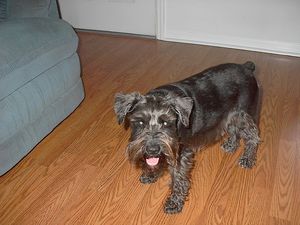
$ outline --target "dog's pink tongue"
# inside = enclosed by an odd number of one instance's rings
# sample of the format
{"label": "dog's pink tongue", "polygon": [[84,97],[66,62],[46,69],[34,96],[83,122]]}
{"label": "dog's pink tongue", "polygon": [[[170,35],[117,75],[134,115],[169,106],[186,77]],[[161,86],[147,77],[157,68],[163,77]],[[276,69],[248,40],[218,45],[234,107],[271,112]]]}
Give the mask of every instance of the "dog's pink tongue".
{"label": "dog's pink tongue", "polygon": [[148,158],[147,157],[146,162],[149,166],[156,166],[158,164],[159,160],[159,158]]}

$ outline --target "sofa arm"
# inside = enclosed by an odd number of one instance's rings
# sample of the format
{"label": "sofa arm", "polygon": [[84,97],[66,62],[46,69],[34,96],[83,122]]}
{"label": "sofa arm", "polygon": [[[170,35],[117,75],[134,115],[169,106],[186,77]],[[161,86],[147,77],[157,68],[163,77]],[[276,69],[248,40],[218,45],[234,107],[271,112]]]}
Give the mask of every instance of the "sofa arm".
{"label": "sofa arm", "polygon": [[56,2],[56,0],[6,0],[8,5],[8,19],[16,18],[35,17],[54,17],[59,18],[58,10]]}

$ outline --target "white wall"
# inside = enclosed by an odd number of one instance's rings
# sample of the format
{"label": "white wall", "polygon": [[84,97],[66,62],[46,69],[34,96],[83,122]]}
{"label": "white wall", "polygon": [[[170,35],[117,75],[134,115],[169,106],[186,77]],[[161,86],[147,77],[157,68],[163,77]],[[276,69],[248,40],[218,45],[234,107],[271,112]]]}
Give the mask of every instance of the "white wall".
{"label": "white wall", "polygon": [[62,17],[76,28],[96,30],[120,32],[137,34],[148,35],[155,35],[155,0],[59,0]]}
{"label": "white wall", "polygon": [[210,45],[221,46],[285,54],[300,56],[300,0],[203,0],[159,0],[160,4],[158,33],[158,37],[163,40],[197,43]]}

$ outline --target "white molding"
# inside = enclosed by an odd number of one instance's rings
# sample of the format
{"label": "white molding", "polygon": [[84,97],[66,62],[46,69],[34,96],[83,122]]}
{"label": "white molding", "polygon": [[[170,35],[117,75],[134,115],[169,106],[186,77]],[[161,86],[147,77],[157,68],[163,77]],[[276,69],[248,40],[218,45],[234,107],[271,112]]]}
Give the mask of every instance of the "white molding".
{"label": "white molding", "polygon": [[156,38],[160,40],[164,40],[165,36],[166,24],[166,16],[165,18],[166,12],[166,0],[156,0]]}
{"label": "white molding", "polygon": [[198,44],[212,46],[231,48],[238,49],[270,53],[284,55],[288,55],[293,56],[300,57],[300,43],[292,43],[280,42],[265,40],[258,40],[247,38],[233,37],[206,35],[202,35],[201,37],[197,37],[190,34],[180,34],[180,32],[170,32],[163,35],[164,38],[160,40],[179,42],[184,43]]}
{"label": "white molding", "polygon": [[196,44],[229,48],[246,50],[269,53],[276,54],[293,56],[300,57],[300,43],[285,42],[281,42],[268,40],[262,40],[232,36],[217,36],[204,34],[196,32],[196,33],[178,30],[168,30],[167,23],[167,13],[166,8],[167,0],[156,0],[156,37],[159,40],[176,42]]}

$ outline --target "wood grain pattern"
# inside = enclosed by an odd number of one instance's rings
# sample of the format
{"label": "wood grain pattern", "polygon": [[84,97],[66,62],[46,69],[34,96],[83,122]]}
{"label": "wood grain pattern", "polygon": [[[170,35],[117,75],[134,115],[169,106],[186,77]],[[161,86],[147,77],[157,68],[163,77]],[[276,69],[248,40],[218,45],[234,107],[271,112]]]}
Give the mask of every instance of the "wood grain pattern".
{"label": "wood grain pattern", "polygon": [[[10,171],[0,178],[0,225],[65,224],[75,225],[96,224],[145,224],[237,225],[300,225],[300,118],[300,58],[187,44],[164,42],[148,39],[79,32],[80,43],[79,50],[86,96],[80,107],[39,144],[35,149]],[[196,156],[196,164],[192,174],[192,185],[189,198],[182,213],[178,215],[167,215],[163,213],[163,203],[169,191],[169,175],[165,174],[157,183],[150,185],[141,185],[138,180],[140,172],[128,163],[124,153],[129,133],[118,126],[112,109],[115,92],[139,91],[143,93],[156,86],[182,79],[211,66],[227,62],[243,63],[248,60],[255,61],[257,68],[256,73],[263,89],[263,97],[260,124],[261,137],[263,141],[259,149],[257,166],[251,170],[242,169],[236,164],[242,149],[232,154],[223,153],[217,144],[203,151]]]}

